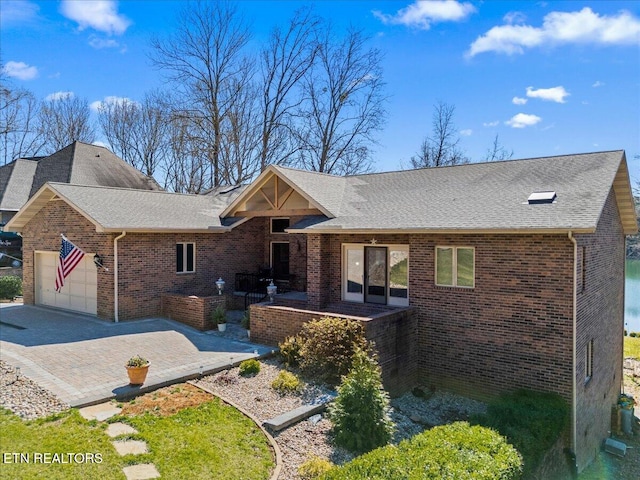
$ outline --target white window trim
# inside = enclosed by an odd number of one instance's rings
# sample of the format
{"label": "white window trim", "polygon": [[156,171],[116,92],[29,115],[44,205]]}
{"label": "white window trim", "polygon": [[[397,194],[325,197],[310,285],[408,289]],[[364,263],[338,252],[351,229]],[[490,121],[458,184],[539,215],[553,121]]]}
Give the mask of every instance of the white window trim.
{"label": "white window trim", "polygon": [[[406,250],[408,255],[407,276],[408,280],[410,277],[411,262],[410,257],[410,244],[382,244],[342,243],[341,267],[341,297],[343,301],[355,303],[364,303],[364,289],[361,295],[362,299],[358,300],[351,298],[346,298],[350,295],[346,292],[347,284],[347,248],[361,248],[363,252],[363,262],[364,260],[364,248],[369,246],[378,247],[387,247],[387,268],[390,269],[389,252],[394,249],[399,250]],[[410,284],[407,285],[407,298],[393,297],[389,295],[390,284],[388,281],[386,294],[387,298],[387,305],[400,307],[409,306],[410,292]],[[387,270],[387,278],[390,272]],[[364,277],[363,280],[363,289],[364,287]]]}
{"label": "white window trim", "polygon": [[273,229],[273,220],[283,220],[285,219],[290,221],[290,217],[270,217],[269,224],[270,222],[270,234],[277,235],[285,235],[289,234],[285,231],[281,232],[274,232]]}
{"label": "white window trim", "polygon": [[[187,274],[191,274],[196,272],[196,242],[176,242],[176,246],[181,244],[183,248],[183,271],[179,272],[177,270],[177,263],[176,266],[176,274],[180,275]],[[189,271],[187,269],[188,262],[187,261],[187,250],[185,246],[189,244],[193,245],[193,270]]]}
{"label": "white window trim", "polygon": [[[435,248],[434,283],[436,286],[443,287],[458,288],[471,289],[475,288],[475,272],[476,268],[475,259],[475,247],[462,245],[458,246],[448,245],[437,245]],[[473,286],[468,286],[458,285],[457,282],[458,279],[457,274],[457,249],[471,249],[473,252]],[[446,284],[439,284],[437,279],[438,265],[438,249],[447,249],[449,248],[453,250],[452,269],[452,275],[453,283],[452,285]]]}

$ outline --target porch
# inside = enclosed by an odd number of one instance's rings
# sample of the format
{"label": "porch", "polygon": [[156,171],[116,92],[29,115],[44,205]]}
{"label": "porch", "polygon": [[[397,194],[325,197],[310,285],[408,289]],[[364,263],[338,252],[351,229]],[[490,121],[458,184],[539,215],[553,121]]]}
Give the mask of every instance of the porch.
{"label": "porch", "polygon": [[341,318],[359,322],[363,325],[367,339],[374,343],[386,388],[393,393],[401,392],[414,385],[417,379],[417,349],[415,344],[417,325],[413,307],[401,307],[385,305],[362,304],[342,301],[330,304],[318,309],[313,308],[305,292],[291,292],[275,296],[274,302],[253,304],[250,308],[252,341],[266,345],[276,346],[287,337],[299,333],[305,323],[328,316]]}

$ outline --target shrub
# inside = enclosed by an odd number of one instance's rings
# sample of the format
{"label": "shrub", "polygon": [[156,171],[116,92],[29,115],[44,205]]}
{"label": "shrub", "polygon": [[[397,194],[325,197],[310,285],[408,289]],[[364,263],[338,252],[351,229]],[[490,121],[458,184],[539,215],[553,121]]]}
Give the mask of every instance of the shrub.
{"label": "shrub", "polygon": [[226,311],[224,307],[220,305],[219,305],[212,311],[211,315],[211,319],[212,321],[215,325],[222,324],[226,323]]}
{"label": "shrub", "polygon": [[277,377],[273,381],[271,385],[278,393],[283,394],[296,392],[302,390],[302,385],[300,381],[297,376],[290,372],[286,371],[280,371]]}
{"label": "shrub", "polygon": [[536,468],[546,452],[552,447],[569,423],[569,408],[564,399],[557,394],[521,390],[504,395],[488,405],[487,413],[473,418],[473,422],[495,429],[507,438],[512,445],[520,452],[523,458],[525,475],[530,473]]}
{"label": "shrub", "polygon": [[127,361],[126,366],[131,367],[139,367],[146,366],[149,362],[147,359],[139,355],[137,355],[132,357]]}
{"label": "shrub", "polygon": [[384,389],[382,384],[380,368],[375,360],[368,355],[364,350],[358,349],[355,354],[351,370],[338,388],[338,395],[334,402],[329,407],[329,417],[334,425],[335,443],[357,453],[366,452],[386,444],[391,440],[395,427],[389,415],[390,408],[388,395]]}
{"label": "shrub", "polygon": [[304,342],[300,335],[286,337],[284,341],[279,344],[279,353],[282,360],[288,367],[295,367],[299,366],[300,360],[300,351]]}
{"label": "shrub", "polygon": [[22,281],[20,277],[11,275],[9,276],[4,276],[0,277],[0,299],[7,299],[12,300],[16,297],[22,295]]}
{"label": "shrub", "polygon": [[241,321],[241,326],[244,328],[248,330],[250,330],[250,311],[248,308],[244,313],[244,314]]}
{"label": "shrub", "polygon": [[631,337],[635,337],[634,338],[638,336],[638,333],[636,332],[632,332],[628,335]]}
{"label": "shrub", "polygon": [[324,474],[333,468],[334,464],[328,460],[315,456],[300,465],[298,468],[298,474],[301,480],[315,480],[320,478]]}
{"label": "shrub", "polygon": [[239,374],[243,376],[255,375],[260,372],[260,362],[255,359],[247,359],[249,360],[242,361],[239,366]]}
{"label": "shrub", "polygon": [[330,317],[326,317],[319,320],[314,320],[304,325],[301,334],[304,342],[300,351],[300,366],[304,373],[336,386],[340,381],[341,376],[346,375],[351,368],[354,355],[356,349],[369,350],[369,345],[366,339],[362,325],[356,321]]}
{"label": "shrub", "polygon": [[516,449],[507,443],[506,439],[493,430],[480,426],[471,426],[466,422],[456,422],[451,424],[432,428],[400,443],[397,447],[390,445],[376,449],[357,458],[341,467],[332,469],[323,476],[323,480],[354,480],[366,478],[391,480],[418,479],[432,479],[507,480],[520,478],[522,470],[522,461]]}

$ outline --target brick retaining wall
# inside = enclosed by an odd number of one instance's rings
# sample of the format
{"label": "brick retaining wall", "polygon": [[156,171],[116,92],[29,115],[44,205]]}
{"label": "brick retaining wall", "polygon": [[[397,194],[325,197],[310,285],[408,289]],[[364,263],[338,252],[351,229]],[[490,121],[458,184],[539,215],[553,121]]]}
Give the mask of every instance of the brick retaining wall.
{"label": "brick retaining wall", "polygon": [[226,296],[199,296],[176,293],[165,293],[161,295],[162,315],[167,318],[175,320],[200,330],[210,330],[217,327],[211,320],[211,313],[219,306],[226,308]]}

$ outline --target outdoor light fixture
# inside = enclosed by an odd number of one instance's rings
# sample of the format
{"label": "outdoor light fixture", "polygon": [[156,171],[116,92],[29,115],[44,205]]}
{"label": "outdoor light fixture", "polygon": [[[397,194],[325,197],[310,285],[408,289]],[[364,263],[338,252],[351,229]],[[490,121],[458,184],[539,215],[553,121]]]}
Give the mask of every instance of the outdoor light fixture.
{"label": "outdoor light fixture", "polygon": [[103,259],[100,255],[96,253],[93,258],[94,264],[97,266],[95,267],[102,268],[103,266]]}
{"label": "outdoor light fixture", "polygon": [[220,295],[222,295],[224,288],[226,282],[220,277],[215,283],[217,287],[219,296]]}
{"label": "outdoor light fixture", "polygon": [[267,293],[270,298],[271,302],[275,301],[274,300],[274,296],[276,295],[277,291],[277,286],[273,283],[273,279],[270,284],[267,287]]}

